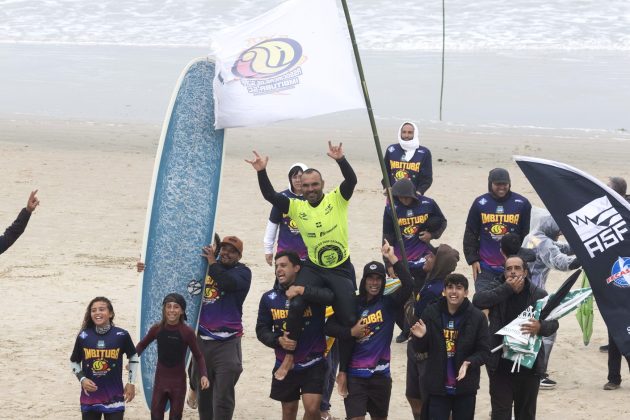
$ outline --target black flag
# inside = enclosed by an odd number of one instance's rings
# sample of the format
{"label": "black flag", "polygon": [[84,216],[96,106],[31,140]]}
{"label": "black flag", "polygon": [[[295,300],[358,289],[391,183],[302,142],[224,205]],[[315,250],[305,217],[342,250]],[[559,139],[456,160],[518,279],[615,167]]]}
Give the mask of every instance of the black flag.
{"label": "black flag", "polygon": [[514,156],[515,160],[531,184],[558,225],[587,274],[598,306],[611,334],[623,355],[630,356],[630,204],[622,197],[603,183],[590,175],[565,164],[543,159],[519,156]]}

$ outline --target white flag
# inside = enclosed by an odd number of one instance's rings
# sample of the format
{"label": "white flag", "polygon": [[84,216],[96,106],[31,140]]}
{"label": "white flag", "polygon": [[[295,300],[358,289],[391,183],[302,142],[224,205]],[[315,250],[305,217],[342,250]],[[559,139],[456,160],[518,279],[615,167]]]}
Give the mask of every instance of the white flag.
{"label": "white flag", "polygon": [[219,33],[213,39],[213,53],[217,62],[214,85],[216,128],[262,125],[283,120],[308,117],[350,109],[363,108],[365,104],[355,68],[347,29],[342,25],[335,0],[290,0],[258,17]]}

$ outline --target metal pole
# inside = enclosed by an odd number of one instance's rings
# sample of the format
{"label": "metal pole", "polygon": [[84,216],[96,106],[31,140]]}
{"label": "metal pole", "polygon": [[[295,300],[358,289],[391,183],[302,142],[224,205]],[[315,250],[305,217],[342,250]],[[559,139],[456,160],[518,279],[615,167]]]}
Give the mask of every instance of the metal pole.
{"label": "metal pole", "polygon": [[359,52],[346,0],[341,0],[355,58],[365,101],[376,149],[388,199],[392,209],[392,218],[395,228],[396,239],[399,246],[402,262],[408,267],[406,254],[394,206],[394,201],[387,171],[385,165],[373,112],[366,82],[363,71]]}
{"label": "metal pole", "polygon": [[439,115],[439,120],[442,121],[442,111],[443,99],[444,83],[445,53],[445,0],[442,0],[442,16],[443,20],[442,25],[443,32],[442,33],[442,50],[441,73],[441,87],[440,94]]}

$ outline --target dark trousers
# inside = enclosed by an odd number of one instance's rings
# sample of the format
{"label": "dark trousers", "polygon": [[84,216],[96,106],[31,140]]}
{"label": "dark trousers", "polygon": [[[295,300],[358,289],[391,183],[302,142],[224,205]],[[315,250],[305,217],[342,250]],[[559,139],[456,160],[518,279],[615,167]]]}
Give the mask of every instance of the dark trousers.
{"label": "dark trousers", "polygon": [[[413,281],[413,292],[410,297],[411,304],[415,303],[415,299],[418,294],[424,285],[425,284],[426,274],[423,269],[414,269],[410,271]],[[407,321],[407,317],[405,315],[405,311],[406,305],[399,309],[396,315],[396,325],[400,328],[403,333],[409,334],[410,326]]]}
{"label": "dark trousers", "polygon": [[[609,332],[608,337],[609,346],[608,349],[608,381],[615,384],[621,384],[621,370],[622,354],[613,339]],[[626,356],[626,360],[630,370],[630,358]]]}
{"label": "dark trousers", "polygon": [[232,419],[235,406],[235,387],[242,371],[241,337],[237,337],[226,341],[206,340],[198,338],[198,344],[206,362],[210,387],[205,390],[201,390],[196,366],[192,366],[193,381],[197,395],[199,420],[228,420]]}
{"label": "dark trousers", "polygon": [[337,371],[339,367],[339,360],[338,343],[336,339],[326,357],[326,371],[324,381],[324,387],[322,395],[322,400],[320,404],[320,411],[329,411],[331,407],[330,400],[334,388]]}
{"label": "dark trousers", "polygon": [[540,381],[540,376],[534,373],[518,374],[512,374],[508,372],[503,372],[500,369],[494,372],[489,372],[490,391],[492,411],[492,420],[510,420],[512,416],[512,403],[514,406],[514,415],[516,420],[535,420],[536,416],[536,407]]}
{"label": "dark trousers", "polygon": [[95,411],[89,411],[87,412],[82,412],[82,420],[100,420],[103,418],[106,420],[123,420],[124,416],[124,411],[115,412],[111,413],[103,413]]}
{"label": "dark trousers", "polygon": [[[322,268],[308,261],[303,264],[296,280],[296,285],[309,286],[324,288],[329,288],[335,295],[333,306],[336,318],[343,326],[350,327],[355,325],[358,319],[356,306],[355,286],[353,282],[354,276],[354,266],[347,260],[339,266],[334,268]],[[291,339],[298,341],[304,322],[303,314],[308,302],[299,294],[290,300],[287,321],[287,330]],[[339,340],[339,347],[340,369],[345,372],[349,363],[354,346],[354,340]]]}
{"label": "dark trousers", "polygon": [[472,394],[468,395],[448,395],[444,396],[436,395],[430,395],[429,400],[429,420],[453,420],[470,420],[474,419],[476,399],[476,394]]}

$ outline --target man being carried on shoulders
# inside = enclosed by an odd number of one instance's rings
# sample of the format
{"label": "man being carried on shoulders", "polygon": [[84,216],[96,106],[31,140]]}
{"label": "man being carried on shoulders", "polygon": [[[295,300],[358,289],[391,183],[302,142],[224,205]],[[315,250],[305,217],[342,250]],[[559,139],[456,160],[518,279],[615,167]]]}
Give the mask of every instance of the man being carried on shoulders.
{"label": "man being carried on shoulders", "polygon": [[[356,323],[354,292],[355,288],[355,279],[354,268],[351,263],[348,242],[348,205],[357,182],[356,175],[344,155],[341,143],[336,147],[329,142],[328,156],[335,160],[341,169],[344,179],[340,186],[328,193],[323,194],[324,182],[320,172],[312,168],[305,170],[302,176],[302,193],[305,200],[292,199],[275,191],[266,172],[268,157],[261,158],[254,150],[254,160],[246,160],[257,172],[260,189],[265,199],[294,220],[307,247],[308,257],[299,273],[296,284],[302,286],[327,287],[334,293],[335,299],[333,305],[334,311],[342,324],[350,327]],[[287,330],[291,339],[298,342],[303,324],[303,315],[307,302],[301,295],[290,300],[287,324]],[[282,380],[293,367],[294,360],[293,351],[289,350],[281,365],[274,374],[277,379]],[[344,343],[342,339],[339,343],[340,349],[340,369],[343,373],[352,351],[352,342]],[[341,374],[340,378],[342,389],[345,375]]]}

